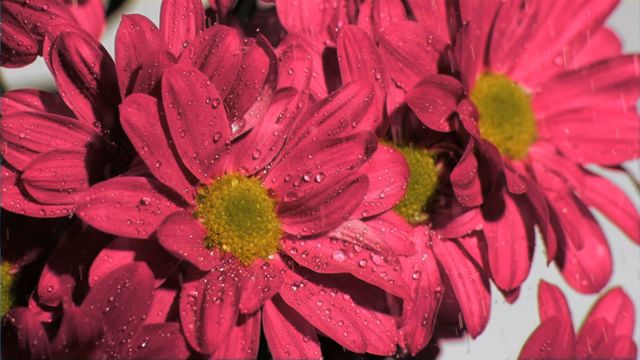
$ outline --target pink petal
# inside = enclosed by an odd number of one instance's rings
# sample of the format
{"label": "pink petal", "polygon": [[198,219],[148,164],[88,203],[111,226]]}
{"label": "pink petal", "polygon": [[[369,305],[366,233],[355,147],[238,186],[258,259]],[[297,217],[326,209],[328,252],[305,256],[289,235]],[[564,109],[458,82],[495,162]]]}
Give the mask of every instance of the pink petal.
{"label": "pink petal", "polygon": [[447,11],[447,6],[452,6],[445,1],[447,0],[438,0],[427,2],[419,0],[409,0],[408,3],[417,21],[429,31],[435,34],[445,41],[449,41],[449,27]]}
{"label": "pink petal", "polygon": [[[116,269],[92,287],[82,304],[81,310],[91,317],[100,317],[105,327],[105,347],[112,349],[122,346],[130,336],[128,332],[135,333],[142,325],[151,305],[153,286],[153,275],[146,265],[138,263],[125,265]],[[122,331],[123,326],[127,331]]]}
{"label": "pink petal", "polygon": [[236,5],[238,1],[236,0],[208,0],[211,7],[216,13],[216,15],[223,19],[225,19],[227,15]]}
{"label": "pink petal", "polygon": [[166,279],[176,268],[178,260],[166,253],[163,248],[159,246],[157,242],[145,240],[124,238],[116,238],[97,255],[90,268],[88,281],[90,286],[94,286],[98,282],[117,268],[124,265],[137,262],[146,264],[150,269],[154,275],[156,287],[160,286]]}
{"label": "pink petal", "polygon": [[45,113],[27,112],[18,112],[4,117],[1,125],[2,131],[0,142],[0,149],[5,160],[19,170],[23,170],[36,155],[53,149],[68,148],[80,149],[95,141],[99,132],[92,126],[82,121],[68,117]]}
{"label": "pink petal", "polygon": [[335,228],[340,224],[348,219],[363,198],[368,187],[368,179],[364,176],[352,176],[337,184],[330,189],[322,188],[315,188],[316,192],[308,193],[290,200],[285,196],[284,201],[278,204],[278,214],[284,231],[293,235],[309,235],[320,234]]}
{"label": "pink petal", "polygon": [[172,315],[173,306],[178,294],[177,290],[169,288],[159,287],[154,290],[152,303],[147,317],[144,324],[154,324],[163,323],[168,320],[167,318]]}
{"label": "pink petal", "polygon": [[409,170],[406,162],[401,154],[391,147],[379,144],[377,150],[373,155],[360,169],[360,172],[367,175],[369,179],[369,188],[359,208],[353,213],[357,216],[368,217],[377,215],[390,209],[398,203],[404,196],[409,175]]}
{"label": "pink petal", "polygon": [[407,259],[403,264],[403,272],[406,278],[411,280],[409,284],[411,286],[412,296],[409,301],[405,301],[403,305],[403,321],[401,329],[408,349],[414,356],[428,344],[432,337],[436,319],[442,296],[443,287],[437,261],[431,249],[425,247],[429,237],[425,228],[417,227],[413,233],[415,245],[419,248],[417,254]]}
{"label": "pink petal", "polygon": [[158,28],[147,18],[141,15],[134,14],[130,15],[123,15],[116,34],[115,43],[115,57],[116,67],[121,96],[124,96],[132,92],[132,86],[137,77],[141,76],[141,67],[154,52],[160,51],[164,46],[162,36]]}
{"label": "pink petal", "polygon": [[9,68],[15,68],[24,66],[30,64],[37,58],[38,52],[38,42],[11,12],[8,11],[2,6],[3,20],[0,26],[0,30],[3,35],[1,39],[0,65]]}
{"label": "pink petal", "polygon": [[367,31],[373,38],[377,40],[380,34],[387,26],[400,21],[407,20],[407,15],[403,4],[401,0],[365,0],[365,2],[360,5],[357,22],[358,26],[367,30]]}
{"label": "pink petal", "polygon": [[577,195],[584,201],[586,205],[594,207],[600,211],[629,236],[630,240],[640,243],[640,215],[626,193],[610,181],[605,178],[590,173],[586,173],[583,180],[582,186],[575,190]]}
{"label": "pink petal", "polygon": [[453,203],[447,211],[434,212],[432,227],[441,237],[452,239],[458,238],[466,235],[474,231],[482,229],[484,221],[481,210],[480,208],[462,208],[462,205]]}
{"label": "pink petal", "polygon": [[205,21],[204,8],[201,1],[197,0],[170,0],[162,2],[160,17],[160,29],[164,36],[164,40],[168,48],[177,57],[199,33],[205,29]]}
{"label": "pink petal", "polygon": [[100,39],[101,36],[105,28],[105,8],[101,0],[88,0],[80,3],[66,0],[65,2],[67,6],[80,26],[96,39]]}
{"label": "pink petal", "polygon": [[181,332],[180,325],[176,322],[168,322],[159,324],[148,324],[144,325],[127,346],[126,350],[120,352],[124,356],[130,356],[136,359],[155,359],[162,360],[185,359],[190,356],[190,351]]}
{"label": "pink petal", "polygon": [[409,235],[412,233],[412,227],[400,216],[391,211],[389,211],[373,218],[366,220],[365,225],[380,237],[387,240],[386,243],[394,254],[407,256],[415,254],[415,249]]}
{"label": "pink petal", "polygon": [[[341,273],[348,273],[368,283],[378,287],[389,293],[404,299],[409,298],[409,288],[402,275],[402,271],[398,266],[396,258],[386,259],[385,255],[386,251],[379,251],[364,243],[335,238],[321,237],[315,239],[303,240],[285,239],[281,240],[282,250],[299,264],[318,273],[328,274]],[[365,229],[359,236],[372,237]],[[383,243],[383,249],[388,251],[388,246]],[[380,243],[384,239],[376,239]]]}
{"label": "pink petal", "polygon": [[242,274],[241,283],[242,291],[240,295],[239,307],[241,312],[246,314],[254,312],[260,309],[264,303],[278,293],[283,282],[283,275],[285,271],[285,266],[281,258],[276,254],[273,259],[268,260],[256,259],[250,267],[245,268]]}
{"label": "pink petal", "polygon": [[474,151],[476,142],[472,139],[469,139],[465,151],[450,175],[450,179],[455,196],[459,203],[466,207],[473,207],[481,205],[484,200],[480,179],[478,175],[478,163]]}
{"label": "pink petal", "polygon": [[275,156],[279,154],[286,142],[286,135],[297,112],[298,101],[301,95],[299,92],[291,88],[286,88],[277,92],[265,114],[263,121],[258,122],[252,130],[245,136],[234,143],[233,159],[231,167],[250,174],[256,173],[271,163]]}
{"label": "pink petal", "polygon": [[[484,214],[485,220],[483,230],[488,246],[488,256],[492,277],[497,286],[504,290],[511,290],[520,286],[529,273],[531,266],[532,253],[535,237],[533,226],[527,223],[526,218],[528,214],[526,209],[521,202],[503,190],[502,195],[489,201]],[[500,206],[501,201],[503,203],[502,212],[498,213]]]}
{"label": "pink petal", "polygon": [[115,110],[120,100],[115,66],[110,56],[100,44],[88,38],[77,33],[68,32],[57,37],[52,46],[49,62],[49,66],[53,74],[58,89],[64,101],[77,116],[88,123],[110,129],[116,126],[116,115]]}
{"label": "pink petal", "polygon": [[308,142],[297,148],[295,153],[291,154],[275,165],[265,182],[273,186],[280,196],[284,197],[285,203],[289,199],[295,199],[307,197],[311,194],[318,194],[330,190],[338,183],[353,175],[371,156],[377,144],[376,136],[370,132],[364,131],[343,137],[324,137],[312,142]]}
{"label": "pink petal", "polygon": [[276,0],[276,8],[281,24],[288,33],[297,34],[303,34],[313,36],[321,35],[328,31],[327,26],[329,25],[332,8],[323,1],[286,0]]}
{"label": "pink petal", "polygon": [[575,335],[570,327],[563,325],[563,321],[557,317],[552,317],[543,322],[528,338],[519,355],[518,359],[572,359],[575,355]]}
{"label": "pink petal", "polygon": [[221,98],[216,89],[203,74],[192,68],[177,65],[165,71],[162,80],[162,95],[169,128],[173,142],[184,165],[203,183],[208,183],[214,178],[222,174],[225,166],[228,153],[230,131],[227,117],[221,102]]}
{"label": "pink petal", "polygon": [[237,323],[225,334],[226,340],[220,342],[209,359],[219,359],[223,360],[230,359],[246,359],[257,358],[260,341],[260,330],[261,316],[260,312],[255,312],[251,314],[242,314],[238,316]]}
{"label": "pink petal", "polygon": [[[229,275],[216,271],[208,272],[203,278],[186,280],[183,284],[180,299],[180,317],[183,331],[190,345],[197,351],[203,353],[213,353],[218,347],[223,346],[229,333],[236,323],[239,315],[238,307],[240,287]],[[227,268],[228,272],[232,270]]]}
{"label": "pink petal", "polygon": [[14,213],[39,218],[61,217],[72,214],[76,204],[66,205],[59,204],[53,205],[42,204],[36,201],[24,190],[18,176],[18,170],[3,162],[1,175],[2,177],[2,195],[1,202],[2,208]]}
{"label": "pink petal", "polygon": [[464,90],[458,81],[451,77],[443,75],[429,75],[413,87],[407,95],[407,102],[409,106],[424,125],[434,130],[444,132],[452,131],[452,124],[449,119],[450,115],[456,110],[458,102]]}
{"label": "pink petal", "polygon": [[276,296],[265,304],[262,315],[263,327],[266,339],[272,356],[277,359],[321,359],[322,357],[319,341],[314,327],[284,302],[280,296]]}
{"label": "pink petal", "polygon": [[607,354],[603,354],[598,356],[609,356],[614,359],[633,359],[637,358],[638,354],[638,349],[636,344],[633,339],[627,338],[618,338],[612,345]]}
{"label": "pink petal", "polygon": [[192,66],[198,69],[210,79],[223,97],[229,92],[242,65],[244,47],[242,35],[238,30],[222,25],[214,25],[206,30],[192,41],[184,51],[179,60],[179,63],[188,66]]}
{"label": "pink petal", "polygon": [[24,187],[31,196],[38,201],[47,204],[73,204],[78,195],[89,189],[89,170],[87,166],[88,157],[85,150],[77,149],[79,150],[55,150],[44,153],[34,158],[31,162],[25,169],[21,177]]}
{"label": "pink petal", "polygon": [[491,306],[490,288],[486,277],[482,274],[475,263],[467,257],[453,241],[435,238],[433,241],[433,250],[439,262],[450,280],[464,319],[466,327],[470,334],[473,338],[477,337],[484,329],[489,319],[489,315]]}
{"label": "pink petal", "polygon": [[160,190],[161,184],[154,180],[141,177],[129,177],[125,176],[110,179],[94,185],[84,194],[79,202],[76,213],[82,220],[99,230],[118,236],[137,238],[148,238],[160,225],[167,215],[179,209],[175,202],[175,197],[170,194],[165,194]]}
{"label": "pink petal", "polygon": [[211,270],[220,260],[220,256],[219,252],[213,249],[208,249],[205,245],[205,240],[207,235],[207,231],[202,224],[197,221],[193,214],[188,211],[182,210],[177,211],[166,217],[158,229],[157,234],[159,243],[170,253],[176,257],[189,262],[204,271]]}
{"label": "pink petal", "polygon": [[292,87],[299,91],[303,91],[308,89],[311,82],[314,62],[312,57],[313,53],[301,44],[294,43],[285,48],[280,54],[279,59],[279,72],[277,88],[282,89],[288,87]]}
{"label": "pink petal", "polygon": [[188,201],[192,200],[195,195],[187,174],[183,170],[180,163],[176,160],[166,126],[161,117],[162,111],[156,98],[143,94],[135,94],[126,98],[120,106],[120,120],[124,131],[151,173],[159,180],[179,193]]}
{"label": "pink petal", "polygon": [[1,113],[4,118],[12,113],[19,112],[32,112],[53,113],[68,117],[74,117],[74,114],[66,106],[59,95],[36,89],[19,89],[5,92],[1,98],[2,104]]}
{"label": "pink petal", "polygon": [[601,297],[593,307],[586,319],[579,333],[579,338],[583,338],[583,329],[599,319],[603,319],[609,324],[613,325],[613,330],[615,337],[632,337],[635,325],[635,314],[633,302],[627,293],[622,288],[614,288]]}
{"label": "pink petal", "polygon": [[528,177],[524,177],[527,184],[527,191],[526,195],[536,218],[536,222],[546,245],[546,254],[547,262],[551,262],[556,256],[558,245],[556,234],[551,224],[549,212],[549,206],[546,198],[540,187],[536,184]]}
{"label": "pink petal", "polygon": [[541,323],[553,318],[557,318],[562,322],[563,326],[569,326],[573,332],[573,328],[571,314],[566,298],[562,292],[558,287],[543,280],[541,280],[538,289],[538,304],[540,319]]}
{"label": "pink petal", "polygon": [[616,34],[611,30],[601,26],[591,37],[584,36],[584,41],[580,42],[581,48],[574,55],[573,53],[572,69],[574,69],[609,58],[620,55],[622,52],[622,45]]}
{"label": "pink petal", "polygon": [[62,318],[59,329],[52,343],[52,351],[57,354],[64,354],[70,358],[79,358],[86,357],[88,352],[94,344],[100,341],[104,335],[104,327],[100,317],[92,316],[81,309],[73,305],[71,301],[65,301],[63,308]]}
{"label": "pink petal", "polygon": [[581,329],[580,334],[576,341],[576,358],[584,359],[593,358],[605,358],[597,355],[600,354],[605,354],[606,358],[610,358],[607,353],[609,349],[615,340],[615,336],[613,333],[613,329],[614,325],[607,323],[604,319],[600,318],[583,325]]}
{"label": "pink petal", "polygon": [[[51,358],[51,351],[48,337],[42,324],[30,309],[23,307],[17,307],[10,310],[3,318],[2,326],[4,341],[8,342],[4,344],[3,357],[6,356],[17,359],[22,358],[37,358],[42,359]],[[7,343],[12,345],[7,347]]]}
{"label": "pink petal", "polygon": [[417,83],[426,76],[437,73],[437,62],[439,57],[437,41],[434,42],[434,35],[426,31],[420,24],[410,21],[398,21],[387,26],[380,36],[379,41],[380,52],[384,60],[387,69],[396,86],[408,91]]}

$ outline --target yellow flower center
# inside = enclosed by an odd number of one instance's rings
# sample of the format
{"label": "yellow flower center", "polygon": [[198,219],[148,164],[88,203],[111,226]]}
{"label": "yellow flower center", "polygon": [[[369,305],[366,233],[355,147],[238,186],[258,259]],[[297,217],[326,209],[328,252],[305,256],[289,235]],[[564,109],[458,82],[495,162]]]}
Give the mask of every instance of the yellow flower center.
{"label": "yellow flower center", "polygon": [[536,125],[529,94],[509,78],[501,74],[484,73],[478,79],[471,93],[471,98],[479,113],[479,130],[482,137],[495,145],[502,154],[513,160],[519,160],[525,157],[531,144],[536,140]]}
{"label": "yellow flower center", "polygon": [[258,179],[243,176],[239,174],[228,174],[223,176],[210,185],[199,189],[195,216],[202,222],[208,231],[204,246],[208,248],[217,247],[232,254],[246,266],[258,258],[267,258],[278,250],[282,231],[275,209],[276,202],[269,194]]}
{"label": "yellow flower center", "polygon": [[402,145],[393,145],[404,157],[407,162],[410,172],[405,195],[399,203],[394,208],[395,212],[405,218],[409,223],[414,225],[424,223],[428,218],[427,209],[438,186],[438,170],[433,155],[427,150],[423,148],[414,148],[410,146]]}
{"label": "yellow flower center", "polygon": [[11,263],[4,261],[0,266],[0,272],[1,270],[0,279],[0,317],[3,317],[13,306],[15,301],[13,293],[14,276],[11,271]]}

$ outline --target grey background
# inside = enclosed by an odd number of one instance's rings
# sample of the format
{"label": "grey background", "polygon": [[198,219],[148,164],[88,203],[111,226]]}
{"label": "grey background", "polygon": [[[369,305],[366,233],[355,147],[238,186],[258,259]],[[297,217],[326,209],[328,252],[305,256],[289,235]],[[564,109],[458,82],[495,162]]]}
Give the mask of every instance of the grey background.
{"label": "grey background", "polygon": [[[520,298],[514,305],[507,304],[501,297],[495,286],[492,290],[493,300],[490,321],[484,333],[474,340],[467,336],[460,339],[443,342],[441,358],[446,359],[515,359],[528,336],[539,323],[537,311],[537,286],[540,278],[559,286],[567,296],[575,327],[580,325],[598,296],[578,294],[567,285],[554,265],[547,266],[544,258],[542,241],[538,240],[536,245],[531,274],[522,287]],[[640,247],[636,246],[621,232],[600,214],[596,213],[597,218],[604,230],[612,250],[614,265],[613,275],[607,287],[622,286],[633,299],[636,311],[636,327],[634,337],[636,344],[640,344]],[[622,40],[626,52],[640,52],[640,0],[623,0],[607,23],[615,30]],[[40,58],[37,62],[25,68],[15,70],[2,69],[1,74],[9,89],[29,87],[44,88],[53,88],[52,79],[43,62]],[[157,24],[159,15],[160,1],[156,0],[132,1],[122,10],[126,13],[142,13]],[[638,209],[640,209],[640,196],[628,178],[600,169],[592,168],[622,187],[630,197]],[[119,21],[118,17],[114,16],[109,24],[102,41],[109,52],[113,54],[115,32]],[[634,175],[636,179],[640,179],[640,160],[624,164]]]}

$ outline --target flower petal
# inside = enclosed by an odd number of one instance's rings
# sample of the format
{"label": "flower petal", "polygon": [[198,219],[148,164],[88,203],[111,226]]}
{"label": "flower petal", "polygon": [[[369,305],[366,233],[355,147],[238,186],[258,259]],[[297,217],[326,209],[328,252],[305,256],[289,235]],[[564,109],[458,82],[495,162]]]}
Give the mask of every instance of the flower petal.
{"label": "flower petal", "polygon": [[276,0],[276,8],[278,16],[282,25],[287,32],[294,34],[302,34],[312,36],[318,36],[328,31],[327,26],[329,25],[332,8],[322,1],[286,0]]}
{"label": "flower petal", "polygon": [[208,249],[205,245],[205,239],[207,235],[207,231],[202,224],[199,223],[189,211],[182,210],[177,211],[166,217],[157,230],[157,236],[160,244],[170,253],[178,258],[189,262],[204,271],[211,270],[220,260],[220,255],[217,250]]}
{"label": "flower petal", "polygon": [[540,319],[541,323],[553,318],[557,318],[562,322],[563,326],[569,326],[573,332],[573,328],[571,314],[566,298],[558,287],[543,280],[541,280],[538,289],[538,304]]}
{"label": "flower petal", "polygon": [[74,117],[73,113],[64,103],[61,97],[57,94],[35,89],[19,89],[6,92],[1,97],[2,104],[1,113],[4,118],[12,113],[19,112],[31,112],[52,113],[68,117]]}
{"label": "flower petal", "polygon": [[158,28],[147,18],[141,15],[135,14],[130,15],[123,15],[116,34],[115,43],[115,60],[120,92],[122,97],[133,92],[133,84],[137,77],[141,76],[141,67],[153,53],[160,51],[164,46],[162,36]]}
{"label": "flower petal", "polygon": [[452,124],[449,119],[450,115],[457,109],[458,102],[463,93],[462,85],[452,77],[441,75],[429,75],[413,87],[407,94],[407,102],[409,106],[415,113],[422,123],[431,129],[442,132],[447,132],[452,131]]}
{"label": "flower petal", "polygon": [[58,89],[64,101],[77,116],[88,123],[108,129],[113,129],[117,123],[117,115],[115,111],[120,100],[115,65],[109,54],[100,44],[85,36],[72,32],[66,32],[56,38],[51,48],[49,66],[53,74]]}
{"label": "flower petal", "polygon": [[299,314],[286,304],[280,296],[275,296],[265,304],[262,314],[263,328],[270,351],[274,359],[321,359],[322,355],[318,338],[315,328],[310,324]]}
{"label": "flower petal", "polygon": [[0,41],[1,50],[0,53],[0,65],[9,68],[15,68],[27,65],[35,61],[38,55],[38,42],[20,23],[11,12],[7,11],[4,6],[2,8],[3,20],[0,24],[0,30],[3,35]]}
{"label": "flower petal", "polygon": [[3,356],[17,359],[38,358],[42,359],[51,358],[51,351],[48,337],[42,324],[36,316],[30,309],[23,307],[17,307],[12,309],[3,317],[2,326],[3,336],[6,342],[3,347]]}
{"label": "flower petal", "polygon": [[635,325],[635,314],[633,302],[627,293],[622,288],[615,288],[602,295],[591,310],[580,330],[578,338],[583,338],[583,329],[599,319],[603,319],[609,324],[613,325],[615,337],[632,337]]}
{"label": "flower petal", "polygon": [[472,139],[469,139],[465,151],[453,170],[450,175],[450,179],[455,196],[459,203],[466,207],[473,207],[481,205],[484,200],[480,179],[478,175],[478,163],[474,151],[476,142]]}
{"label": "flower petal", "polygon": [[162,80],[162,96],[168,124],[172,139],[183,163],[202,183],[208,183],[214,178],[222,174],[225,167],[228,153],[230,130],[226,114],[221,102],[221,98],[216,89],[203,74],[192,68],[177,65],[165,71]]}
{"label": "flower petal", "polygon": [[404,196],[409,176],[409,169],[403,156],[397,151],[391,147],[379,144],[377,150],[369,160],[360,167],[361,174],[366,174],[369,180],[369,188],[359,208],[354,211],[355,216],[360,217],[368,217],[377,215],[390,209],[398,203]]}
{"label": "flower petal", "polygon": [[155,98],[144,94],[135,94],[126,98],[120,106],[121,124],[126,134],[151,173],[159,180],[179,193],[188,201],[192,200],[195,195],[189,179],[180,164],[176,159],[166,127],[161,117],[162,111],[158,102]]}
{"label": "flower petal", "polygon": [[480,271],[475,263],[451,240],[446,240],[435,238],[433,240],[433,250],[440,264],[449,278],[458,302],[468,331],[473,338],[477,337],[485,328],[489,319],[489,315],[491,306],[490,288],[487,279]]}
{"label": "flower petal", "polygon": [[162,3],[160,15],[160,29],[164,36],[164,41],[169,50],[172,52],[174,56],[178,56],[188,45],[205,27],[205,19],[204,8],[202,2],[198,0],[167,0]]}
{"label": "flower petal", "polygon": [[124,176],[110,179],[94,185],[84,194],[79,202],[76,213],[82,220],[99,230],[118,236],[137,238],[148,238],[160,225],[167,215],[178,209],[175,195],[167,193],[157,181],[141,177]]}
{"label": "flower petal", "polygon": [[156,287],[160,286],[175,269],[178,264],[178,260],[167,253],[154,241],[124,238],[116,238],[99,253],[91,265],[88,281],[90,286],[95,286],[95,284],[119,267],[131,263],[143,263],[147,265],[153,273]]}
{"label": "flower petal", "polygon": [[565,325],[559,317],[552,317],[541,323],[532,334],[528,338],[519,355],[518,359],[572,359],[575,355],[575,335],[570,327]]}
{"label": "flower petal", "polygon": [[[238,306],[240,289],[237,283],[229,276],[216,270],[208,272],[204,277],[191,279],[189,272],[186,276],[188,280],[184,282],[180,297],[180,317],[183,331],[190,345],[198,352],[211,354],[219,347],[224,345],[225,339],[238,320]],[[196,273],[192,270],[191,274]]]}
{"label": "flower petal", "polygon": [[365,221],[366,226],[376,233],[380,238],[387,239],[386,243],[394,254],[407,256],[415,254],[415,249],[412,242],[410,239],[410,235],[412,231],[412,227],[400,216],[391,211],[389,211]]}
{"label": "flower petal", "polygon": [[263,305],[268,300],[278,293],[283,282],[283,275],[285,270],[285,266],[280,257],[276,254],[272,259],[266,260],[258,259],[253,262],[252,266],[244,269],[241,280],[241,285],[242,291],[240,295],[240,299],[239,306],[241,313],[247,314],[259,310]]}
{"label": "flower petal", "polygon": [[92,36],[92,37],[99,40],[105,29],[105,16],[106,10],[102,1],[100,0],[88,0],[80,3],[77,2],[65,3],[80,26]]}
{"label": "flower petal", "polygon": [[[230,359],[249,359],[258,357],[258,350],[260,342],[260,330],[261,316],[260,312],[255,312],[251,314],[240,314],[236,323],[224,336],[228,339],[225,341],[221,341],[209,359],[219,359],[223,360]],[[229,341],[229,339],[235,339],[239,341]]]}
{"label": "flower petal", "polygon": [[84,150],[79,149],[77,150],[55,150],[44,153],[34,158],[29,165],[25,168],[23,173],[20,177],[27,192],[35,199],[40,202],[47,204],[73,204],[78,195],[89,189],[89,174],[90,170],[88,162],[89,158]]}
{"label": "flower petal", "polygon": [[180,325],[176,322],[166,322],[168,323],[150,324],[144,325],[127,346],[127,349],[121,353],[136,359],[153,359],[164,360],[185,359],[189,357],[190,353],[180,329]]}

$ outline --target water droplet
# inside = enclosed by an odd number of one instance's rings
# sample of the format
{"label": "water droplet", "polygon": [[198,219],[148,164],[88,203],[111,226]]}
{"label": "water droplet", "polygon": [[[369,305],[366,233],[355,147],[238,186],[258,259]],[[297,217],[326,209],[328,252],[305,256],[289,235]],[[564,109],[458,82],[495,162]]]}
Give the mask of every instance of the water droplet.
{"label": "water droplet", "polygon": [[341,250],[337,250],[333,252],[332,257],[335,261],[342,262],[346,259],[346,257],[345,253]]}

